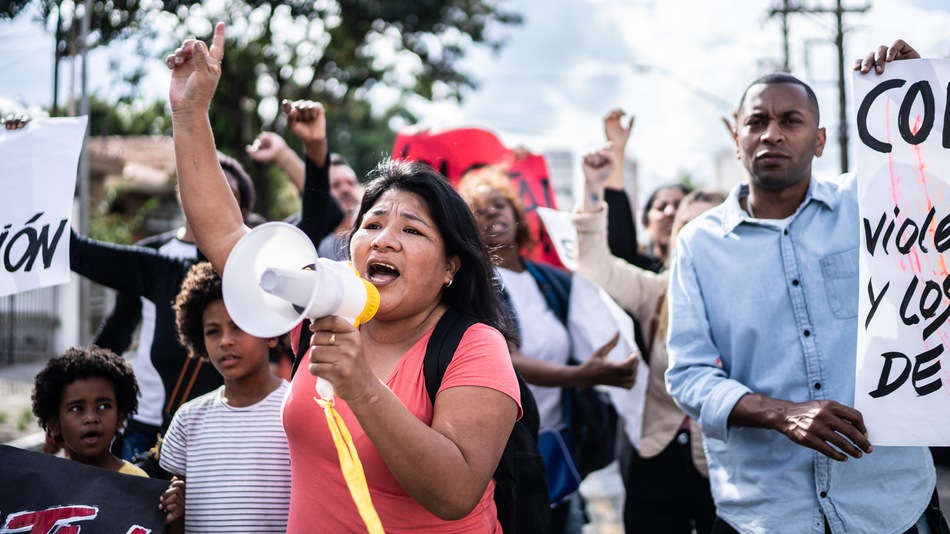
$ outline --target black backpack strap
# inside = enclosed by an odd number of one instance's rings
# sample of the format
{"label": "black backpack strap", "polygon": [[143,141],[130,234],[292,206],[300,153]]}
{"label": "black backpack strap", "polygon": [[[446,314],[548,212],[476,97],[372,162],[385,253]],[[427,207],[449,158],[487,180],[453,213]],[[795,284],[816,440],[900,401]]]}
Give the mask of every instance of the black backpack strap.
{"label": "black backpack strap", "polygon": [[549,265],[525,261],[525,269],[532,276],[550,308],[562,323],[567,327],[568,317],[569,299],[572,283],[570,275],[559,269]]}
{"label": "black backpack strap", "polygon": [[[504,534],[547,532],[550,519],[550,509],[543,460],[537,446],[537,437],[540,418],[532,395],[522,377],[516,372],[521,394],[523,414],[521,421],[517,421],[493,476],[495,483],[494,500]],[[426,389],[433,406],[445,372],[465,332],[478,321],[450,307],[438,322],[427,344],[423,367]]]}
{"label": "black backpack strap", "polygon": [[426,389],[431,402],[434,407],[436,395],[441,385],[442,379],[449,364],[452,360],[460,342],[466,331],[477,322],[474,318],[465,315],[450,306],[437,323],[427,344],[423,367]]}
{"label": "black backpack strap", "polygon": [[291,372],[291,379],[294,376],[302,360],[306,358],[309,350],[312,333],[310,329],[311,322],[309,318],[305,318],[302,323],[300,334],[295,353],[295,357]]}

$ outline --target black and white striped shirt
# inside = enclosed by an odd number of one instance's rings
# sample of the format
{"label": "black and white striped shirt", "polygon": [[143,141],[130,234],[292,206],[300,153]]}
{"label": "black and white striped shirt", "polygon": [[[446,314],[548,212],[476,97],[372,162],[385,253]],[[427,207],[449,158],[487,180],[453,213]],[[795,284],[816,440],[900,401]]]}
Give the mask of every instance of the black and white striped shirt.
{"label": "black and white striped shirt", "polygon": [[227,405],[223,400],[224,386],[184,404],[174,416],[161,448],[160,464],[165,470],[185,478],[185,530],[189,533],[212,532],[285,532],[290,499],[290,466],[288,446],[280,415],[282,401],[289,384],[285,381],[278,388],[260,402],[252,406],[238,408]]}

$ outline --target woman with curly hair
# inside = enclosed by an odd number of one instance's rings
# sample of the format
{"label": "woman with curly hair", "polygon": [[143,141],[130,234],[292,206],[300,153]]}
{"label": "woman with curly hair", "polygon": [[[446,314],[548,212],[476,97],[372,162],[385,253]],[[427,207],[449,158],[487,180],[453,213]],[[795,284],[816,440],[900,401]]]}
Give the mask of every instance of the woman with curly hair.
{"label": "woman with curly hair", "polygon": [[[565,461],[559,452],[563,434],[571,427],[569,397],[575,394],[574,389],[602,385],[630,388],[634,383],[638,359],[634,354],[619,362],[608,359],[608,355],[619,340],[616,336],[591,354],[576,354],[568,325],[568,319],[572,277],[570,273],[554,267],[528,260],[524,255],[533,245],[525,219],[525,210],[507,174],[501,168],[486,166],[467,172],[458,185],[460,193],[473,211],[482,240],[491,252],[496,275],[501,280],[506,308],[518,327],[518,341],[509,346],[513,364],[528,383],[539,409],[541,434],[539,439],[548,469],[549,496],[552,504],[552,533],[580,532],[581,526],[578,492],[581,477],[576,477],[570,485],[554,482],[564,478],[555,467],[575,471],[576,457]],[[559,446],[545,446],[552,442]]]}

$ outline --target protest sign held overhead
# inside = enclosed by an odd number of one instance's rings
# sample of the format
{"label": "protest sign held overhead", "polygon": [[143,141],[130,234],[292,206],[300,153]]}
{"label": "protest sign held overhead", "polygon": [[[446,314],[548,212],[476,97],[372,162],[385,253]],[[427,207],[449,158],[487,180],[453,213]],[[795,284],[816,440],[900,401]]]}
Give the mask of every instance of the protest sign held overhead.
{"label": "protest sign held overhead", "polygon": [[71,219],[78,161],[86,128],[86,117],[32,120],[24,129],[10,131],[0,130],[0,175],[3,179],[4,192],[0,197],[0,296],[12,294],[68,282],[70,278],[69,261],[69,223]]}
{"label": "protest sign held overhead", "polygon": [[950,445],[950,345],[950,274],[946,256],[950,245],[950,131],[946,130],[950,87],[950,60],[910,60],[889,63],[884,74],[854,75],[855,105],[857,109],[859,199],[861,214],[859,332],[856,374],[855,407],[862,413],[874,445]]}

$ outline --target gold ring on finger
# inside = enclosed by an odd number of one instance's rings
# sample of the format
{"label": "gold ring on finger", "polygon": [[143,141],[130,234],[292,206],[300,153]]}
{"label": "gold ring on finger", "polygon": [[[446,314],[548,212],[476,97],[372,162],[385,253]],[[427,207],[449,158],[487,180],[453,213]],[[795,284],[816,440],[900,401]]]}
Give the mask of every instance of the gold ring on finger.
{"label": "gold ring on finger", "polygon": [[328,345],[331,346],[335,345],[336,336],[336,332],[331,332],[331,333],[328,340]]}

